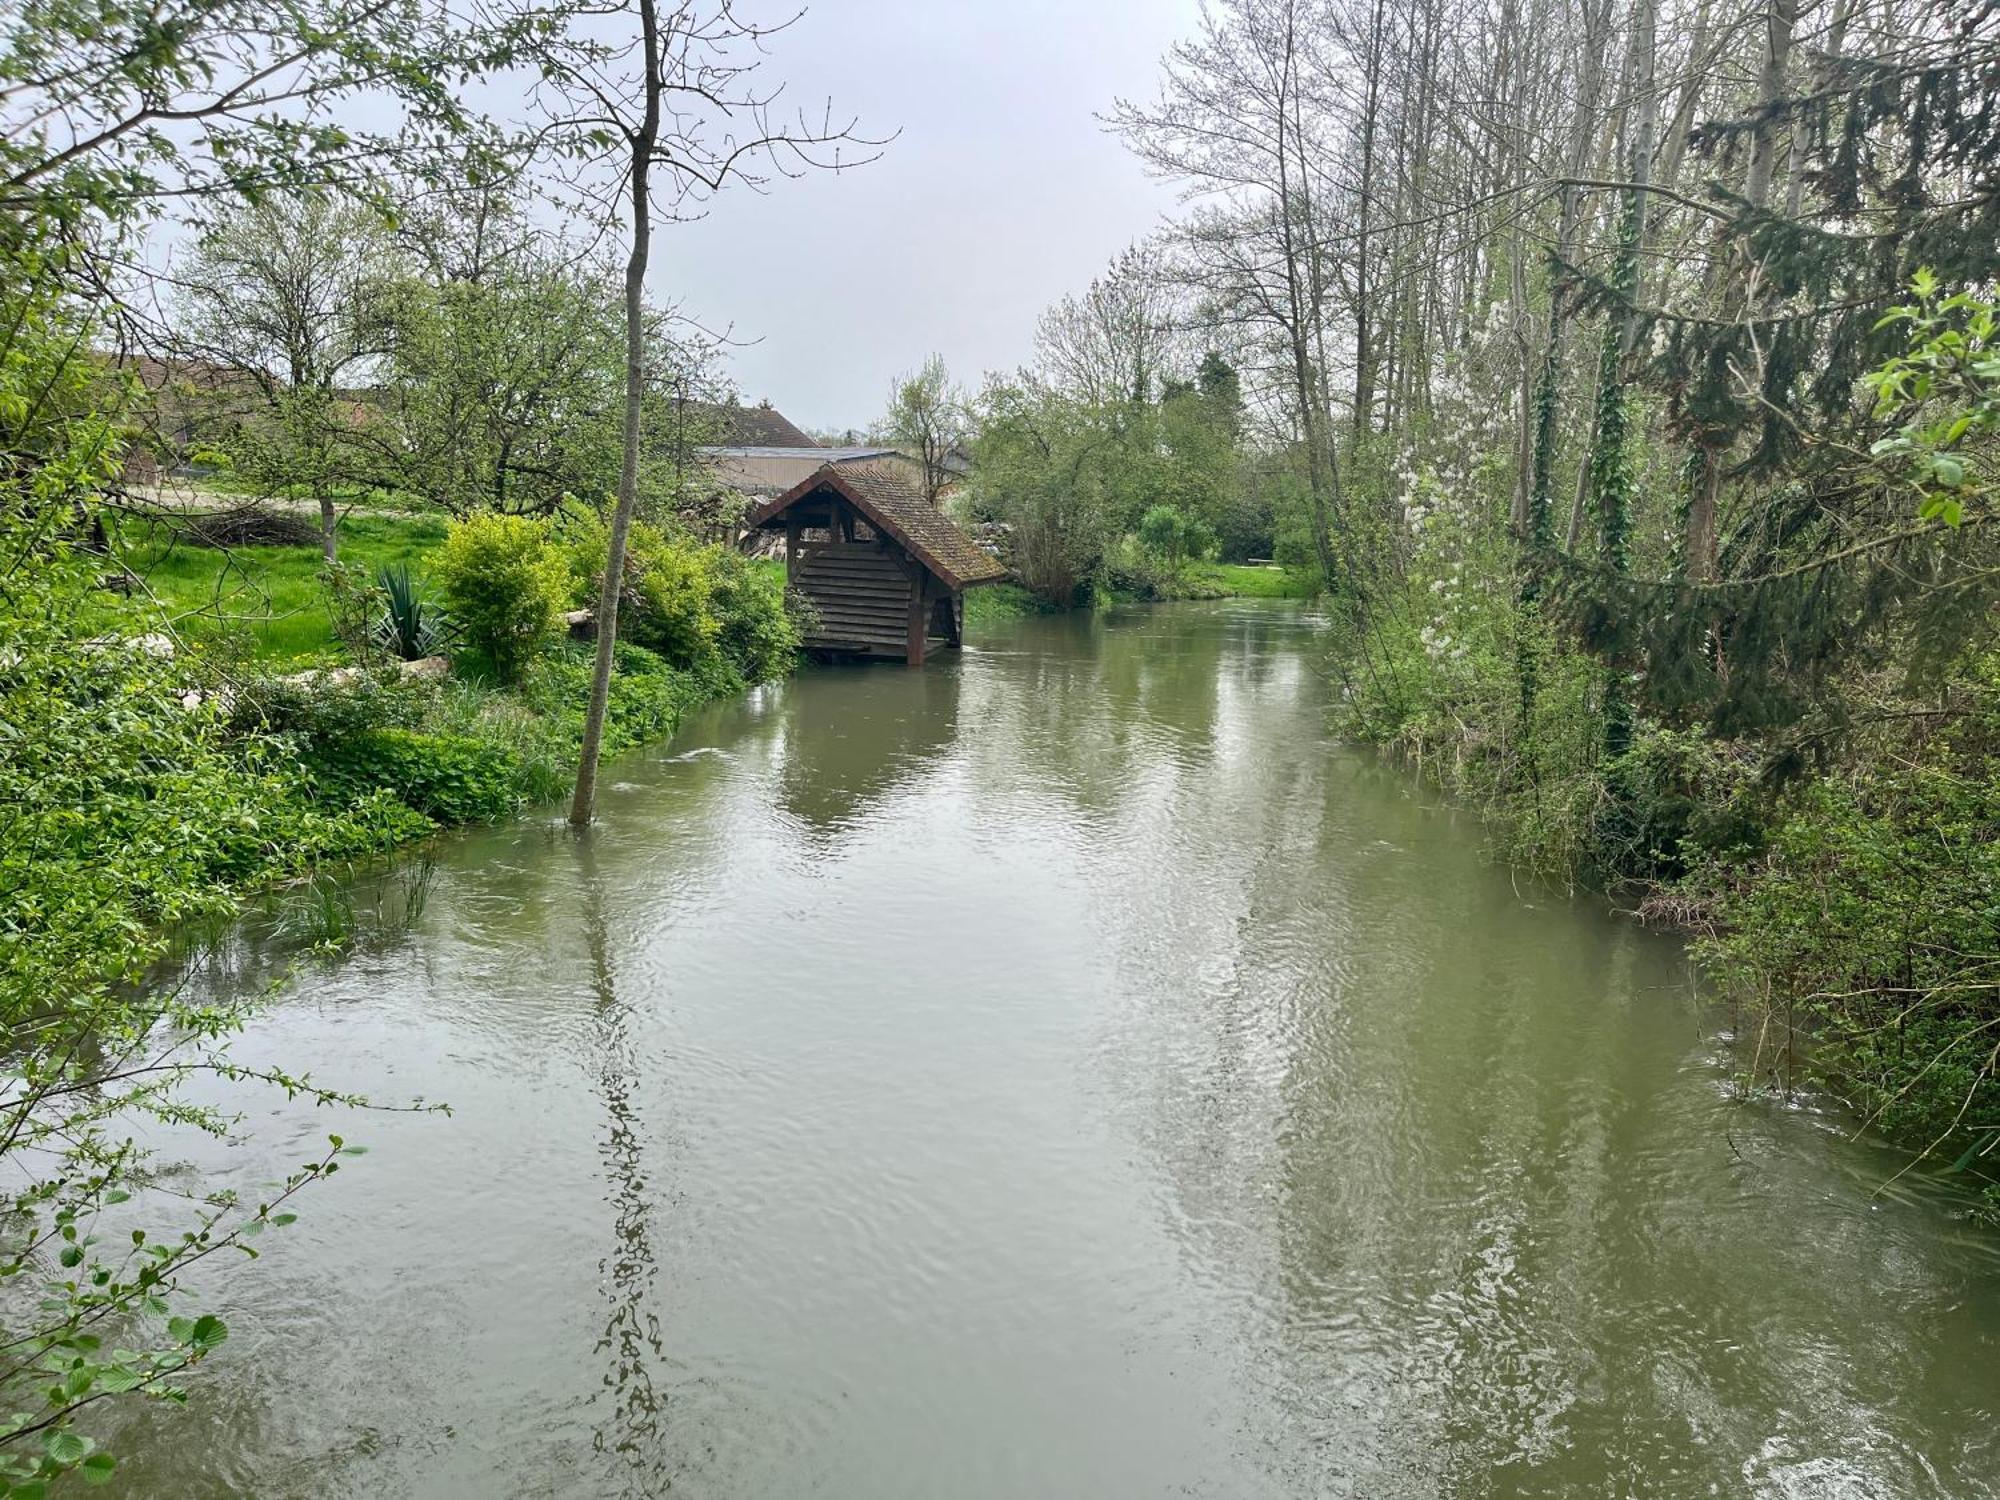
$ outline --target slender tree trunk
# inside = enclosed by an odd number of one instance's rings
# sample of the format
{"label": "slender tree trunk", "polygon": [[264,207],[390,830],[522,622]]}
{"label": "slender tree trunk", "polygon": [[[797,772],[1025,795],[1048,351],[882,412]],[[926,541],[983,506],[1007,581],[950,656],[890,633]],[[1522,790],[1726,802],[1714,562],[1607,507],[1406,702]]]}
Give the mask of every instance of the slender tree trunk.
{"label": "slender tree trunk", "polygon": [[1278,209],[1289,322],[1289,342],[1308,472],[1309,512],[1315,549],[1327,587],[1331,589],[1337,577],[1327,511],[1326,450],[1322,445],[1321,408],[1315,383],[1295,219],[1296,205],[1292,176],[1304,166],[1291,161],[1289,108],[1292,90],[1296,87],[1296,45],[1288,13],[1281,77],[1275,81],[1274,118],[1277,145]]}
{"label": "slender tree trunk", "polygon": [[[1690,489],[1684,537],[1683,567],[1687,580],[1699,584],[1713,582],[1719,570],[1719,510],[1727,444],[1726,436],[1722,441],[1702,441]],[[1767,0],[1765,11],[1765,43],[1758,76],[1758,110],[1769,111],[1784,97],[1799,0]],[[1778,151],[1775,122],[1766,114],[1752,134],[1750,157],[1745,180],[1745,197],[1760,210],[1769,203]],[[1736,302],[1730,312],[1740,311],[1742,303]]]}
{"label": "slender tree trunk", "polygon": [[[1758,108],[1768,112],[1784,97],[1789,60],[1799,6],[1798,0],[1768,0],[1765,9],[1765,43],[1758,80]],[[1746,176],[1745,196],[1760,209],[1768,203],[1777,159],[1777,123],[1766,113],[1752,133],[1750,158]]]}
{"label": "slender tree trunk", "polygon": [[321,544],[324,563],[330,568],[337,561],[337,531],[338,519],[335,502],[323,483],[318,501],[320,514]]}
{"label": "slender tree trunk", "polygon": [[632,141],[629,183],[633,228],[624,284],[627,357],[622,463],[597,614],[596,658],[569,821],[574,828],[587,827],[593,819],[595,788],[614,661],[618,611],[630,525],[636,501],[644,375],[643,296],[650,241],[649,173],[660,127],[661,109],[660,41],[654,0],[638,0],[642,29],[646,95],[643,123]]}
{"label": "slender tree trunk", "polygon": [[[1552,538],[1554,449],[1557,433],[1556,384],[1560,375],[1567,318],[1552,285],[1547,337],[1537,384],[1534,448],[1521,530],[1543,546]],[[1581,68],[1576,105],[1566,156],[1567,177],[1580,178],[1587,161],[1592,125],[1598,113],[1602,93],[1604,52],[1608,40],[1609,0],[1584,0]],[[1556,256],[1561,262],[1574,260],[1581,209],[1581,190],[1573,181],[1564,186],[1559,197]],[[1574,507],[1565,545],[1572,551],[1575,547],[1581,504]]]}
{"label": "slender tree trunk", "polygon": [[1383,17],[1386,0],[1376,0],[1369,25],[1364,111],[1362,120],[1361,165],[1358,209],[1354,321],[1355,325],[1355,360],[1353,429],[1356,440],[1364,439],[1371,430],[1375,399],[1375,348],[1373,339],[1370,270],[1372,208],[1376,190],[1375,177],[1377,118],[1383,60]]}
{"label": "slender tree trunk", "polygon": [[[1658,108],[1655,63],[1658,0],[1634,0],[1629,73],[1634,114],[1629,135],[1628,189],[1621,211],[1611,285],[1627,304],[1625,315],[1608,320],[1601,348],[1597,436],[1588,470],[1600,525],[1602,557],[1611,576],[1621,580],[1629,575],[1632,489],[1629,400],[1625,388],[1625,369],[1641,322],[1638,306],[1647,205]],[[1633,712],[1616,664],[1606,670],[1604,748],[1610,757],[1620,756],[1630,745]]]}

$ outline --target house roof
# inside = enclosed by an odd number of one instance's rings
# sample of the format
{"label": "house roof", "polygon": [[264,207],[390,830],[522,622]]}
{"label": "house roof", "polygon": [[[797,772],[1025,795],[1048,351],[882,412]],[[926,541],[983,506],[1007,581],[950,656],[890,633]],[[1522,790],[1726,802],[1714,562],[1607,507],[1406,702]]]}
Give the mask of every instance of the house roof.
{"label": "house roof", "polygon": [[789,490],[755,508],[745,520],[751,529],[770,527],[795,504],[829,489],[841,495],[879,530],[902,545],[928,569],[955,590],[1002,580],[1008,571],[906,479],[896,464],[867,459],[827,464]]}
{"label": "house roof", "polygon": [[788,490],[829,462],[843,462],[888,456],[889,450],[874,448],[819,449],[750,445],[746,446],[704,446],[696,449],[697,457],[717,483],[727,489],[751,496],[769,497]]}
{"label": "house roof", "polygon": [[715,435],[723,444],[794,449],[815,449],[820,445],[768,404],[754,406],[689,402],[689,413],[713,425]]}
{"label": "house roof", "polygon": [[898,450],[882,447],[814,447],[806,448],[766,445],[703,445],[694,450],[704,457],[764,459],[814,459],[821,463],[849,461],[890,455]]}

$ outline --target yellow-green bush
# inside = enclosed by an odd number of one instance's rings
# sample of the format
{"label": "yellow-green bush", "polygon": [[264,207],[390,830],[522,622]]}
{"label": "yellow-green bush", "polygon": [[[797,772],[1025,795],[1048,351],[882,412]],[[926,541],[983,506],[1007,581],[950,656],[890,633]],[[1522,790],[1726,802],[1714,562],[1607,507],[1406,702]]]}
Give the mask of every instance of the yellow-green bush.
{"label": "yellow-green bush", "polygon": [[[676,670],[732,676],[744,682],[763,681],[791,670],[801,637],[786,604],[781,573],[727,548],[701,544],[644,522],[635,522],[630,530],[620,612],[620,638],[657,655]],[[594,604],[600,592],[609,528],[597,513],[573,506],[560,518],[561,541],[571,585],[579,601]]]}
{"label": "yellow-green bush", "polygon": [[501,679],[512,681],[535,651],[553,637],[571,595],[570,567],[564,552],[555,545],[546,523],[519,516],[481,513],[452,524],[433,565],[451,615],[469,645],[485,656]]}

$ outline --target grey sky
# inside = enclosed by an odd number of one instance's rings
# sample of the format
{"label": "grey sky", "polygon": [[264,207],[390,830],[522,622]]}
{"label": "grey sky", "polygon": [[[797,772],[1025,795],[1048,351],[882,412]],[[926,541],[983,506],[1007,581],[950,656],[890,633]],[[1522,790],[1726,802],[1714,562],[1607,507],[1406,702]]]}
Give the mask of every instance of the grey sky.
{"label": "grey sky", "polygon": [[757,343],[733,352],[730,371],[747,399],[767,398],[795,421],[811,427],[863,426],[881,412],[891,380],[936,350],[968,385],[987,369],[1011,369],[1028,357],[1036,315],[1051,300],[1084,286],[1120,248],[1151,229],[1173,200],[1092,118],[1118,94],[1151,95],[1162,51],[1194,28],[1197,0],[816,0],[797,26],[773,42],[767,77],[788,81],[787,96],[856,113],[871,135],[902,129],[879,161],[852,173],[773,183],[767,196],[737,190],[719,199],[704,222],[668,227],[655,241],[649,287],[656,297],[681,300],[689,312]]}

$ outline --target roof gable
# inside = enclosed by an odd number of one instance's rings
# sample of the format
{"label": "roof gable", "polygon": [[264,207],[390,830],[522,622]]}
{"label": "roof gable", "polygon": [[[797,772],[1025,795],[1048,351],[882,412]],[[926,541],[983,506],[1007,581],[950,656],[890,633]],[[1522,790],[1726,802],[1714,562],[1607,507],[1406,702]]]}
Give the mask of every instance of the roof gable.
{"label": "roof gable", "polygon": [[956,590],[998,581],[1006,576],[1006,568],[887,464],[864,460],[826,465],[788,491],[757,507],[745,520],[752,529],[766,527],[801,500],[828,489],[840,494],[879,530],[899,543],[930,571]]}

